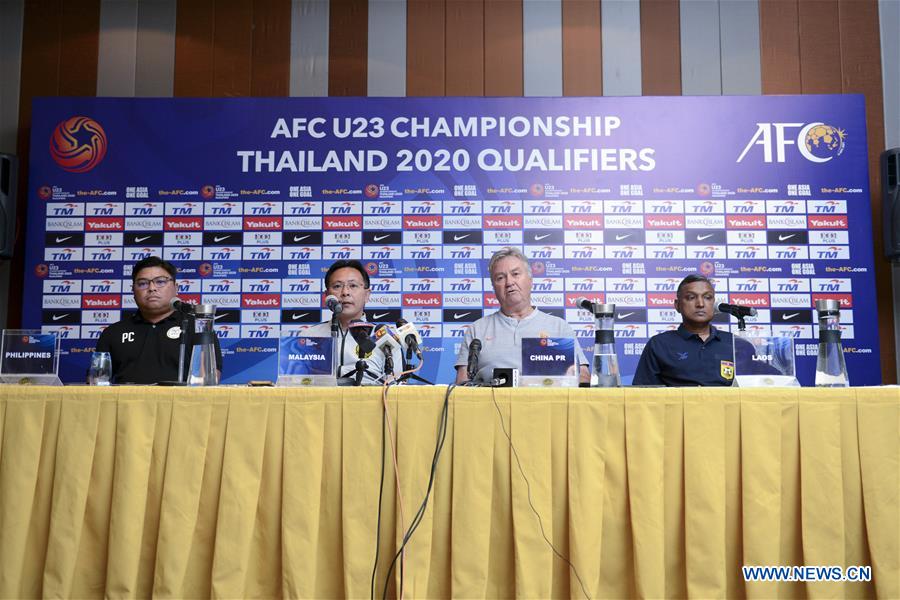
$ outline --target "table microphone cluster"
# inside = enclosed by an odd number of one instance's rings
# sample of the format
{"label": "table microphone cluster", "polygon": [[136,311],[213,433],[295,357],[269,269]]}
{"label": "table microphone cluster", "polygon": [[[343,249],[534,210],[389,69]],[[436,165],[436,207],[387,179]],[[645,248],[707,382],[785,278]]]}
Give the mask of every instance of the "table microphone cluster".
{"label": "table microphone cluster", "polygon": [[[348,385],[361,386],[366,375],[377,381],[382,380],[395,373],[394,350],[398,351],[402,359],[402,372],[411,371],[414,355],[420,363],[422,359],[422,338],[415,326],[403,319],[399,319],[394,326],[383,323],[378,325],[360,320],[351,321],[347,330],[357,343],[359,359],[352,372],[338,379],[338,385]],[[383,357],[383,373],[373,373],[369,368],[370,364],[367,359],[380,352]],[[425,383],[432,383],[412,373],[399,377],[400,382],[412,379]]]}

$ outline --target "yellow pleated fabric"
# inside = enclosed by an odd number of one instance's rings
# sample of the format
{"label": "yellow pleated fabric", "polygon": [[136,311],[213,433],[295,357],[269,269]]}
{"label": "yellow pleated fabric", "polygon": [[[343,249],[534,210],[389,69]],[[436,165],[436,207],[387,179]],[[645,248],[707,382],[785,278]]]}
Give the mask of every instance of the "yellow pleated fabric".
{"label": "yellow pleated fabric", "polygon": [[[700,389],[455,389],[447,402],[445,386],[390,388],[384,407],[381,389],[115,388],[48,388],[0,386],[0,597],[325,598],[405,597],[410,598],[727,598],[900,598],[900,391],[896,388],[728,390]],[[744,582],[742,565],[871,565],[872,582]],[[431,467],[446,401],[446,435],[434,473]]]}

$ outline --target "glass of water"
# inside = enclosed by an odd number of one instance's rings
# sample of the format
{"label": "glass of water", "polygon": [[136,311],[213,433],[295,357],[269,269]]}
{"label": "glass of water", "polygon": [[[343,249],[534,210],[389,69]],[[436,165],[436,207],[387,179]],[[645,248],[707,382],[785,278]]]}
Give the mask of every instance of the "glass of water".
{"label": "glass of water", "polygon": [[112,370],[111,357],[109,352],[95,352],[92,354],[88,378],[89,385],[110,385]]}

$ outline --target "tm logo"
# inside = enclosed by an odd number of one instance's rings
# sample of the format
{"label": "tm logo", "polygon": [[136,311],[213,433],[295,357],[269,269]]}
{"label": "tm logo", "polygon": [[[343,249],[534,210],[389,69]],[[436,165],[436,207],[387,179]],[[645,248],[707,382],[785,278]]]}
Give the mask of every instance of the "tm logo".
{"label": "tm logo", "polygon": [[224,203],[220,206],[215,206],[211,207],[211,214],[220,216],[223,215],[228,215],[232,214],[236,205],[233,203]]}
{"label": "tm logo", "polygon": [[627,246],[620,249],[612,249],[612,258],[632,258],[637,248],[631,246]]}
{"label": "tm logo", "polygon": [[780,250],[776,250],[776,259],[793,259],[797,257],[797,254],[800,249],[799,247],[789,246],[784,249]]}
{"label": "tm logo", "polygon": [[266,292],[270,291],[271,287],[276,282],[269,280],[263,280],[258,283],[248,283],[248,292]]}
{"label": "tm logo", "polygon": [[450,248],[450,258],[455,258],[462,259],[471,257],[472,253],[476,248],[473,247],[463,246],[458,249]]}
{"label": "tm logo", "polygon": [[450,292],[458,292],[471,291],[473,283],[475,283],[475,280],[466,278],[468,279],[463,279],[459,282],[453,282],[449,284]]}
{"label": "tm logo", "polygon": [[353,202],[344,202],[337,206],[332,206],[331,209],[332,214],[337,214],[346,215],[350,214],[353,206]]}
{"label": "tm logo", "polygon": [[450,214],[470,214],[472,210],[475,205],[475,203],[468,201],[463,201],[456,205],[450,205]]}

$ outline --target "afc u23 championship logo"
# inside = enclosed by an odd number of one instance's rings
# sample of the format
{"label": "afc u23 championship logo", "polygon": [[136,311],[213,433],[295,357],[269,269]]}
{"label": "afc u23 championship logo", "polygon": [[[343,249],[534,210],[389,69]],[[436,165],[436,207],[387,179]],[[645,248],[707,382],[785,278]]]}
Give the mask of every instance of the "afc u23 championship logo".
{"label": "afc u23 championship logo", "polygon": [[75,116],[59,123],[54,130],[50,139],[50,153],[55,162],[64,170],[75,173],[83,173],[91,170],[101,162],[107,152],[108,142],[106,133],[99,123],[89,117]]}
{"label": "afc u23 championship logo", "polygon": [[821,122],[805,123],[757,123],[757,129],[737,159],[737,163],[741,163],[751,150],[761,150],[764,163],[785,163],[787,159],[786,149],[790,146],[794,146],[802,157],[812,163],[826,163],[839,156],[843,153],[847,136],[845,131],[837,127]]}

